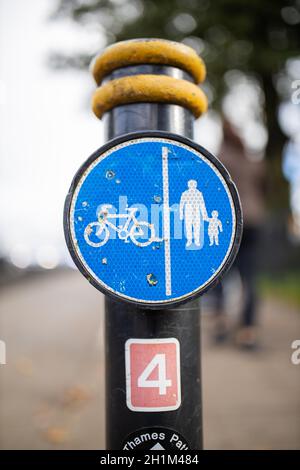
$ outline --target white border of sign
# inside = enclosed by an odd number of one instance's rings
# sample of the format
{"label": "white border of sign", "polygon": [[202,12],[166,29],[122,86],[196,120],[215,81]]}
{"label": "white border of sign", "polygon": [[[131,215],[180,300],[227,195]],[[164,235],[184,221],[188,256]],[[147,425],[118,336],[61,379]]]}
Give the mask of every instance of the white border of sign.
{"label": "white border of sign", "polygon": [[[131,338],[126,341],[125,346],[125,362],[126,384],[126,403],[128,408],[132,411],[149,412],[153,412],[170,411],[178,409],[181,405],[181,384],[180,361],[180,345],[179,341],[175,338],[167,338],[145,339],[137,339]],[[177,381],[177,395],[178,397],[176,405],[167,407],[136,407],[132,405],[131,400],[131,375],[130,352],[130,348],[131,344],[164,344],[169,343],[175,344],[176,348],[176,359]]]}

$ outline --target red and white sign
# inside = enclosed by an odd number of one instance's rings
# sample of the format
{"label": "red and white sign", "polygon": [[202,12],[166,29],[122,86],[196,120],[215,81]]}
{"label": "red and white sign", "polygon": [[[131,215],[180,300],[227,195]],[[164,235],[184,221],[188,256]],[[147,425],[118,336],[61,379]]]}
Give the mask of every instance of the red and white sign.
{"label": "red and white sign", "polygon": [[175,410],[180,407],[181,401],[180,364],[180,348],[178,340],[174,338],[165,338],[161,339],[130,339],[126,341],[125,348],[126,372],[126,387],[127,405],[130,410],[146,412],[153,411],[166,411]]}

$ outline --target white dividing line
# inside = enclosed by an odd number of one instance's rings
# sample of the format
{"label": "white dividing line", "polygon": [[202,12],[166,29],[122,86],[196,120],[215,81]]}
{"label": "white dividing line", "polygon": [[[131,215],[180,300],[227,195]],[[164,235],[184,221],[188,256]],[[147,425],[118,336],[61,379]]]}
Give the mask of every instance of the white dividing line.
{"label": "white dividing line", "polygon": [[164,243],[165,265],[165,287],[166,295],[169,296],[172,294],[171,283],[171,263],[170,240],[170,221],[169,198],[169,186],[168,163],[168,155],[169,151],[168,147],[162,147],[162,165],[163,187],[163,233]]}

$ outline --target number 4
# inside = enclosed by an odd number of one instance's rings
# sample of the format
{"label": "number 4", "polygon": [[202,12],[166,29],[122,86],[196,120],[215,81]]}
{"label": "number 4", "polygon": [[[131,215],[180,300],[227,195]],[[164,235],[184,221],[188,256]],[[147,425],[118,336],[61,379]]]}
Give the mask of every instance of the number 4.
{"label": "number 4", "polygon": [[[167,391],[167,387],[172,387],[172,381],[166,378],[166,354],[156,354],[140,375],[137,380],[137,384],[139,388],[159,388],[159,395],[166,395]],[[156,367],[158,367],[158,380],[149,380],[149,377]]]}

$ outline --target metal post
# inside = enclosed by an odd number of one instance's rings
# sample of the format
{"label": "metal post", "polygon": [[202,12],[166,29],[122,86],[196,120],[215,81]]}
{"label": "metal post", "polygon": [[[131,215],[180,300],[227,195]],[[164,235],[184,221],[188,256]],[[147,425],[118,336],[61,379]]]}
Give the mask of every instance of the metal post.
{"label": "metal post", "polygon": [[[165,427],[175,430],[186,439],[191,449],[202,449],[202,420],[201,375],[200,320],[200,300],[195,300],[177,308],[156,310],[136,307],[121,301],[116,301],[106,296],[105,307],[106,381],[106,444],[108,450],[121,449],[126,436],[142,428],[153,427]],[[125,342],[131,338],[169,338],[174,337],[179,340],[181,353],[182,404],[178,410],[158,413],[133,412],[126,407],[125,386]],[[153,103],[134,103],[116,107],[104,116],[104,122],[107,140],[133,131],[144,130],[162,130],[193,138],[193,129],[194,117],[189,110],[177,105]],[[149,73],[167,75],[192,81],[190,75],[178,68],[153,65],[127,67],[117,70],[107,77],[107,81],[124,76]]]}
{"label": "metal post", "polygon": [[[168,41],[151,39],[122,42],[109,48],[95,60],[92,69],[98,87],[93,98],[93,110],[100,119],[103,115],[107,143],[95,152],[81,167],[73,179],[65,204],[65,235],[70,252],[78,268],[91,284],[105,294],[106,432],[106,446],[108,450],[202,450],[201,358],[200,337],[200,308],[199,295],[209,289],[233,262],[241,240],[242,220],[238,195],[227,171],[215,157],[192,141],[194,116],[199,117],[208,108],[205,94],[194,84],[204,80],[206,66],[190,47]],[[152,210],[153,202],[161,202],[162,231],[154,222],[143,217],[141,207]],[[171,229],[171,210],[176,221],[184,220],[186,231],[178,236]],[[115,209],[121,197],[131,201],[123,208]],[[219,244],[219,230],[223,237]]]}

